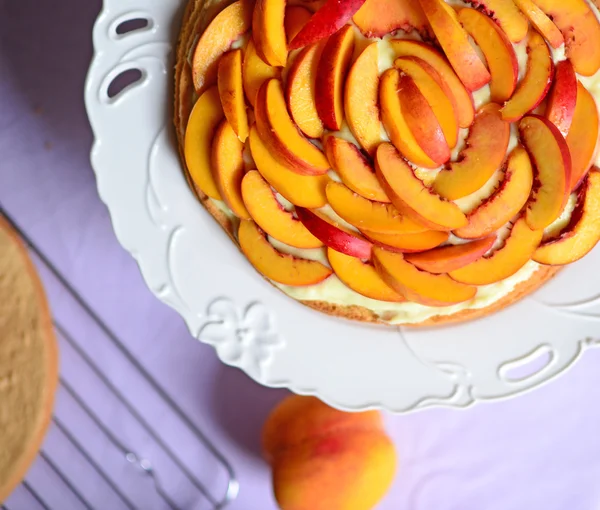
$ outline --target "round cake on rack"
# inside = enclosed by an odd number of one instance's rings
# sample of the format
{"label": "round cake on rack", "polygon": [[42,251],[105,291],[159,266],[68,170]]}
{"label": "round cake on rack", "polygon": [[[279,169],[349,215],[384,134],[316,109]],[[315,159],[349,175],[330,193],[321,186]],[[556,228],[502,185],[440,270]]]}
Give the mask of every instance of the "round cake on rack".
{"label": "round cake on rack", "polygon": [[584,257],[600,240],[600,173],[596,168],[600,90],[600,26],[597,7],[582,0],[481,0],[473,2],[434,0],[294,0],[239,0],[234,2],[191,0],[185,13],[177,54],[175,93],[175,123],[184,171],[197,196],[260,273],[289,296],[320,311],[352,319],[392,324],[427,325],[471,319],[497,311],[538,288],[563,266]]}
{"label": "round cake on rack", "polygon": [[4,501],[10,493],[21,481],[38,452],[51,418],[58,379],[58,353],[49,308],[41,282],[23,244],[16,233],[0,214],[0,464],[0,503]]}

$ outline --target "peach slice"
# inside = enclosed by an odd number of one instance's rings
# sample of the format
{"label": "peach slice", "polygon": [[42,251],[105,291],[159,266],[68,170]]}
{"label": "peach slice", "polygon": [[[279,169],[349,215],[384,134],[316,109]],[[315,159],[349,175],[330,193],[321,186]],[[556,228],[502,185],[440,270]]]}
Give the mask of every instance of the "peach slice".
{"label": "peach slice", "polygon": [[551,46],[556,49],[564,44],[564,37],[558,28],[548,16],[531,0],[514,0],[514,2],[528,19],[533,26],[540,32]]}
{"label": "peach slice", "polygon": [[325,45],[317,66],[316,95],[316,108],[325,127],[330,130],[335,131],[340,129],[344,118],[343,93],[343,86],[355,45],[354,29],[351,25],[347,25],[329,38]]}
{"label": "peach slice", "polygon": [[442,244],[448,240],[449,236],[449,232],[430,230],[422,233],[406,234],[385,234],[370,232],[363,232],[368,239],[374,242],[375,245],[380,246],[388,251],[403,253],[420,252],[432,249]]}
{"label": "peach slice", "polygon": [[545,116],[556,125],[563,136],[567,136],[571,125],[576,105],[578,92],[578,82],[572,65],[569,60],[565,60],[558,63],[555,68],[555,75],[552,87],[549,93],[545,112]]}
{"label": "peach slice", "polygon": [[222,198],[232,211],[241,219],[249,219],[250,216],[244,205],[241,193],[241,182],[244,175],[243,144],[239,139],[227,119],[223,119],[216,132],[214,138],[212,145],[212,165],[213,175]]}
{"label": "peach slice", "polygon": [[495,21],[506,34],[511,42],[518,43],[526,37],[528,30],[528,25],[527,20],[516,7],[512,0],[476,0],[471,2],[473,6],[481,10]]}
{"label": "peach slice", "polygon": [[400,212],[435,230],[450,230],[461,227],[467,224],[466,217],[456,204],[443,199],[426,186],[415,174],[413,170],[390,143],[383,143],[378,148],[376,154],[376,173],[392,202]]}
{"label": "peach slice", "polygon": [[328,201],[333,210],[343,219],[360,230],[366,230],[374,232],[393,234],[406,234],[424,232],[427,228],[408,217],[401,215],[393,205],[371,201],[355,193],[343,184],[331,181],[326,188],[326,193]]}
{"label": "peach slice", "polygon": [[300,5],[288,5],[286,8],[284,22],[286,37],[288,44],[294,38],[307,23],[312,16],[312,12]]}
{"label": "peach slice", "polygon": [[422,150],[408,126],[402,111],[402,107],[398,93],[400,75],[397,69],[387,69],[381,77],[380,86],[380,96],[382,121],[391,141],[394,145],[404,156],[417,165],[428,168],[435,168],[439,165],[435,162]]}
{"label": "peach slice", "polygon": [[292,170],[305,175],[321,175],[326,173],[330,167],[325,155],[307,139],[302,136],[288,114],[281,83],[275,79],[271,79],[263,84],[259,90],[255,108],[256,124],[261,138],[269,148],[277,160]]}
{"label": "peach slice", "polygon": [[354,22],[364,36],[368,38],[380,38],[387,34],[400,30],[407,32],[414,30],[424,34],[428,28],[428,21],[419,3],[411,0],[367,0],[353,17]]}
{"label": "peach slice", "polygon": [[599,119],[597,107],[594,98],[586,88],[578,81],[576,104],[572,122],[566,140],[571,156],[572,166],[569,184],[569,191],[575,189],[591,166],[594,158],[598,139],[599,129]]}
{"label": "peach slice", "polygon": [[220,98],[224,113],[226,118],[241,142],[245,142],[249,131],[247,114],[242,81],[242,51],[238,49],[223,55],[220,60],[218,68],[218,86]]}
{"label": "peach slice", "polygon": [[285,66],[287,61],[288,49],[284,22],[286,1],[284,0],[256,0],[252,20],[252,35],[257,53],[265,62],[272,66]]}
{"label": "peach slice", "polygon": [[185,159],[191,178],[196,186],[206,195],[217,200],[222,200],[211,170],[211,149],[213,137],[218,125],[224,117],[217,86],[215,86],[206,90],[197,101],[192,109],[185,133],[184,152]]}
{"label": "peach slice", "polygon": [[289,201],[298,206],[310,208],[319,208],[326,205],[327,201],[325,193],[325,189],[330,179],[327,175],[317,176],[302,176],[281,164],[274,158],[260,138],[257,130],[254,125],[250,130],[249,141],[250,151],[260,173],[276,191]]}
{"label": "peach slice", "polygon": [[404,297],[396,292],[384,282],[370,263],[366,263],[357,258],[343,254],[328,247],[327,253],[328,259],[334,272],[343,283],[348,287],[358,293],[369,298],[389,302],[401,302],[405,301]]}
{"label": "peach slice", "polygon": [[385,282],[397,292],[408,300],[429,306],[446,306],[467,301],[475,296],[477,292],[476,287],[456,282],[446,275],[436,275],[422,271],[404,259],[403,254],[390,252],[378,247],[374,247],[373,252],[374,262],[376,270]]}
{"label": "peach slice", "polygon": [[254,43],[251,39],[246,46],[244,55],[242,76],[243,78],[243,85],[246,96],[251,105],[254,107],[256,98],[261,85],[270,78],[280,78],[281,74],[281,69],[276,67],[271,66],[265,63],[256,52]]}
{"label": "peach slice", "polygon": [[340,30],[360,8],[364,4],[365,0],[327,0],[325,4],[314,14],[310,20],[291,42],[289,46],[291,50],[300,48],[325,38]]}
{"label": "peach slice", "polygon": [[510,40],[494,21],[484,14],[476,10],[468,8],[463,8],[457,13],[461,24],[481,49],[485,58],[491,77],[490,84],[491,102],[502,103],[511,97],[517,85],[518,73],[518,63],[516,55]]}
{"label": "peach slice", "polygon": [[416,57],[400,57],[395,62],[395,67],[405,73],[413,79],[419,90],[426,99],[439,123],[445,138],[446,142],[450,149],[454,148],[457,142],[458,136],[458,121],[450,90],[437,71],[429,64],[423,60]]}
{"label": "peach slice", "polygon": [[324,146],[326,155],[332,167],[339,175],[346,186],[356,193],[370,200],[380,202],[389,203],[390,201],[374,173],[374,170],[358,148],[352,143],[343,139],[333,136],[329,136],[325,139]]}
{"label": "peach slice", "polygon": [[534,0],[535,4],[550,17],[553,22],[563,34],[566,47],[566,56],[572,63],[577,73],[586,76],[590,76],[596,73],[600,68],[600,25],[593,11],[584,0]]}
{"label": "peach slice", "polygon": [[398,94],[400,98],[401,111],[407,125],[420,148],[438,165],[445,163],[450,157],[450,149],[439,121],[433,109],[413,79],[406,74],[400,73],[398,84]]}
{"label": "peach slice", "polygon": [[569,225],[556,238],[543,243],[533,254],[533,258],[536,262],[548,265],[563,265],[577,261],[591,251],[600,240],[600,171],[592,170],[588,175],[580,188],[578,196],[578,203],[572,215]]}
{"label": "peach slice", "polygon": [[570,191],[569,185],[571,176],[571,158],[567,144],[557,127],[543,116],[530,115],[523,118],[519,124],[519,131],[522,143],[529,153],[535,172],[535,183],[531,198],[527,206],[526,217],[527,224],[534,230],[544,229],[557,219],[565,207]]}
{"label": "peach slice", "polygon": [[545,97],[551,85],[553,74],[553,61],[548,47],[542,36],[535,31],[531,31],[527,46],[528,55],[527,68],[525,75],[513,95],[506,103],[501,111],[504,120],[508,122],[513,122],[518,120],[526,114],[537,107]]}
{"label": "peach slice", "polygon": [[247,0],[238,0],[224,9],[213,19],[200,38],[196,46],[192,59],[192,72],[194,87],[198,95],[202,94],[207,88],[216,83],[219,58],[230,48],[233,42],[250,29],[251,25],[253,3]]}
{"label": "peach slice", "polygon": [[480,109],[476,116],[466,141],[466,147],[461,152],[457,161],[449,163],[447,168],[438,173],[432,188],[443,197],[450,200],[455,200],[471,194],[482,187],[500,167],[504,160],[510,137],[510,124],[502,120],[499,106],[493,103],[488,103]]}
{"label": "peach slice", "polygon": [[344,105],[347,123],[351,131],[359,143],[369,154],[373,153],[380,141],[380,115],[378,103],[379,78],[378,61],[378,46],[376,42],[366,47],[352,65],[348,73],[345,86]]}
{"label": "peach slice", "polygon": [[476,285],[488,285],[505,279],[513,275],[528,262],[542,240],[543,230],[531,230],[522,216],[514,224],[508,237],[502,247],[462,268],[449,273],[450,277],[459,282]]}
{"label": "peach slice", "polygon": [[286,100],[289,110],[294,121],[306,136],[312,138],[320,138],[323,133],[324,127],[317,111],[315,95],[316,91],[317,69],[324,44],[316,43],[302,49],[295,59],[288,73],[286,88]]}
{"label": "peach slice", "polygon": [[332,274],[332,270],[319,262],[303,259],[279,252],[269,243],[264,234],[253,220],[244,220],[239,223],[238,238],[241,250],[252,265],[265,277],[278,283],[293,286],[304,286],[317,284],[324,280]]}
{"label": "peach slice", "polygon": [[296,211],[297,216],[304,225],[311,233],[328,247],[345,254],[365,260],[371,259],[372,243],[359,234],[339,224],[321,213],[303,208],[297,206]]}
{"label": "peach slice", "polygon": [[472,96],[467,90],[445,58],[436,49],[429,45],[421,42],[405,39],[393,39],[389,41],[394,54],[400,57],[409,56],[420,58],[432,66],[438,73],[447,86],[453,98],[453,102],[458,118],[458,123],[461,128],[468,128],[473,121],[475,113]]}
{"label": "peach slice", "polygon": [[294,217],[292,213],[285,210],[277,200],[272,189],[258,171],[252,170],[244,176],[241,186],[241,191],[245,206],[253,220],[257,223],[259,227],[272,237],[288,245],[303,249],[320,248],[323,244],[308,231],[301,222]]}
{"label": "peach slice", "polygon": [[528,200],[533,186],[533,171],[529,157],[523,146],[517,146],[509,155],[504,177],[499,186],[490,197],[467,215],[468,225],[453,231],[456,236],[467,239],[475,239],[487,236],[494,232],[506,224],[519,213]]}
{"label": "peach slice", "polygon": [[405,254],[405,260],[416,266],[419,269],[434,274],[444,274],[461,268],[479,259],[492,248],[496,240],[496,236],[491,236],[486,238],[463,244],[446,246],[419,253]]}
{"label": "peach slice", "polygon": [[465,86],[471,91],[476,90],[487,84],[491,78],[490,74],[474,47],[470,43],[468,34],[459,23],[456,12],[443,0],[419,0],[439,43],[455,71]]}

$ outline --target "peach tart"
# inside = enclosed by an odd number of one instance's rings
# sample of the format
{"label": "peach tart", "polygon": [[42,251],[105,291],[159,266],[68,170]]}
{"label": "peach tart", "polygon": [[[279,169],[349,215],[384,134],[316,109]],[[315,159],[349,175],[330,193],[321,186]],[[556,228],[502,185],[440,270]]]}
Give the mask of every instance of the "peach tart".
{"label": "peach tart", "polygon": [[362,321],[421,326],[474,319],[500,310],[540,287],[562,267],[586,256],[600,240],[600,164],[598,153],[600,82],[600,16],[597,6],[586,0],[286,0],[189,1],[176,54],[175,123],[183,169],[196,197],[219,222],[258,272],[289,296],[321,312]]}

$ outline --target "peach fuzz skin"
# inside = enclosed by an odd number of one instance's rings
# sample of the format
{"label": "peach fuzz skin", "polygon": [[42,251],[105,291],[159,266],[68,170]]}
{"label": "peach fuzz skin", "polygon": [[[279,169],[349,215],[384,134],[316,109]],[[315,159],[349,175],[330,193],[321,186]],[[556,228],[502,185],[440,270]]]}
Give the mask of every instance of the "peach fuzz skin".
{"label": "peach fuzz skin", "polygon": [[273,491],[281,510],[371,510],[387,492],[395,474],[397,461],[393,444],[384,431],[380,413],[376,411],[349,413],[335,410],[313,397],[290,396],[274,409],[263,427],[263,450],[272,469]]}

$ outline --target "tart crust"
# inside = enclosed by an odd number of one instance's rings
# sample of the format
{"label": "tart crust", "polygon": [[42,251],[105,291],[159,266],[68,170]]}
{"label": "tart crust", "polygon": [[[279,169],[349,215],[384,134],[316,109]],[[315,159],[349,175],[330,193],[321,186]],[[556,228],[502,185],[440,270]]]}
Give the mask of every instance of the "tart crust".
{"label": "tart crust", "polygon": [[[183,150],[186,125],[194,102],[194,92],[192,80],[192,73],[189,57],[199,37],[218,12],[231,3],[231,0],[190,0],[185,12],[176,53],[174,121],[177,137],[180,157],[187,181],[201,203],[226,231],[234,243],[239,247],[235,234],[236,225],[193,183],[187,169]],[[463,310],[449,315],[437,315],[419,323],[409,323],[404,325],[413,327],[434,326],[460,322],[481,318],[498,311],[516,302],[536,290],[557,273],[561,267],[540,266],[529,279],[518,284],[511,292],[487,307]],[[365,307],[353,305],[338,305],[328,301],[299,301],[308,307],[333,316],[364,322],[388,324],[376,313]]]}

